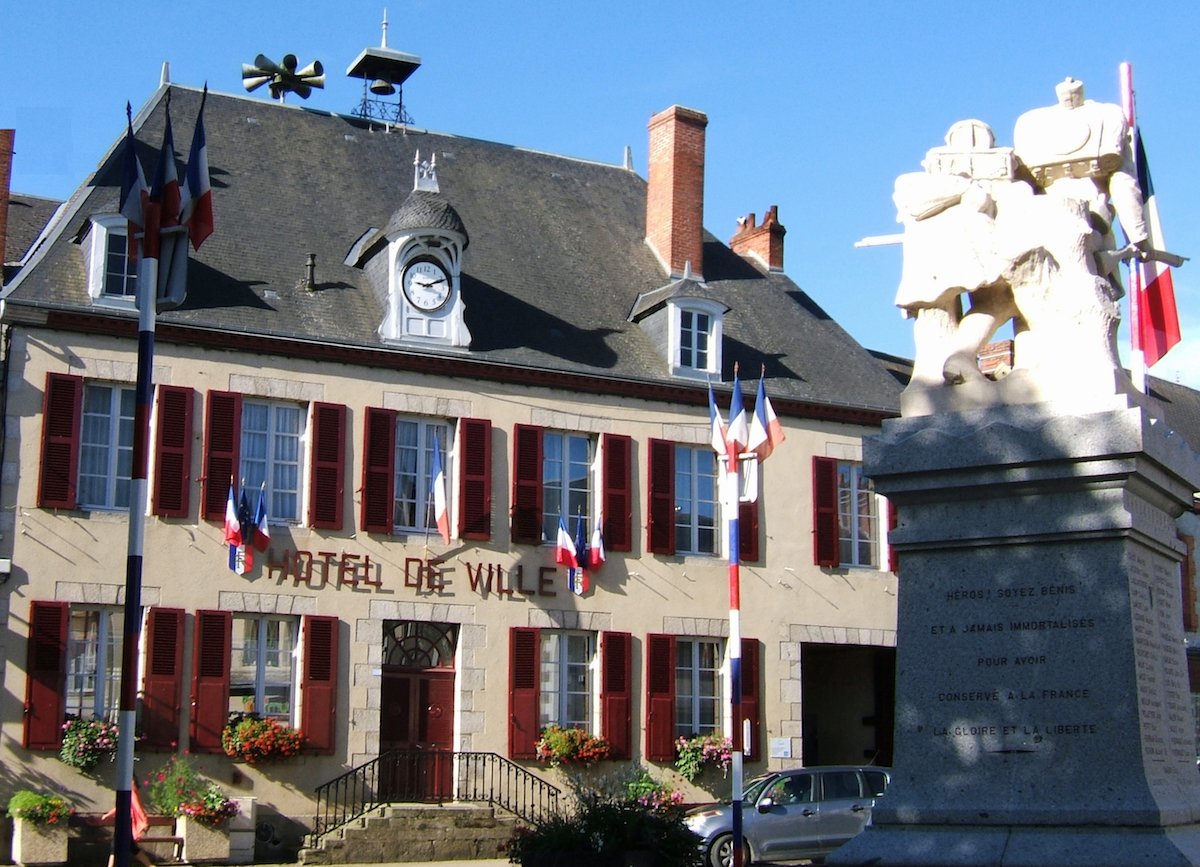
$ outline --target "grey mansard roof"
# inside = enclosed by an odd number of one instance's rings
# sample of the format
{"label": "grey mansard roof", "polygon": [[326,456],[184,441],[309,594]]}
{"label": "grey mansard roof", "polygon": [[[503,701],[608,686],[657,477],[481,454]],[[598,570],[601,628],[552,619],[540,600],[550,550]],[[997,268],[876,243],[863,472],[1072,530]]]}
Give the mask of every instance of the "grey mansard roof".
{"label": "grey mansard roof", "polygon": [[[636,302],[674,283],[645,242],[646,180],[624,168],[410,127],[389,131],[357,118],[257,99],[209,93],[204,115],[217,230],[192,257],[185,306],[158,316],[159,324],[233,335],[250,335],[404,354],[443,355],[529,371],[589,376],[624,384],[682,386],[703,393],[704,385],[671,378],[661,347],[629,316]],[[706,296],[725,305],[723,382],[730,383],[734,361],[740,362],[745,392],[765,364],[768,390],[778,411],[787,413],[789,402],[892,414],[897,410],[900,384],[785,274],[764,272],[706,233],[703,270]],[[469,236],[461,282],[470,350],[421,350],[383,345],[377,332],[385,311],[351,254],[365,233],[424,219],[424,213]],[[29,320],[55,310],[134,319],[135,314],[95,307],[88,299],[82,246],[93,214],[118,212],[121,141],[120,136],[53,225],[50,237],[6,290],[8,309]],[[195,89],[173,85],[159,89],[134,120],[145,173],[152,173],[163,131],[167,90],[181,172],[202,94]],[[414,154],[436,155],[440,201],[412,195]],[[307,254],[316,254],[316,291],[304,290]]]}

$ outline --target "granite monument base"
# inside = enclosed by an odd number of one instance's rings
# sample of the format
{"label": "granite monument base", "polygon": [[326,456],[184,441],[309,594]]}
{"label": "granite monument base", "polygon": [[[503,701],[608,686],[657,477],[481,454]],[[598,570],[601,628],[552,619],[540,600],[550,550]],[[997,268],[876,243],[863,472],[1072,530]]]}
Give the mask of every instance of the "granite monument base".
{"label": "granite monument base", "polygon": [[900,555],[894,779],[875,808],[870,826],[828,860],[840,865],[1039,865],[1200,865],[1200,777],[1183,636],[1179,564],[1184,553],[1173,522],[1200,486],[1200,462],[1188,446],[1131,399],[1120,395],[1082,412],[1048,404],[1015,405],[891,420],[866,446],[866,470],[897,509],[899,524],[890,537]]}

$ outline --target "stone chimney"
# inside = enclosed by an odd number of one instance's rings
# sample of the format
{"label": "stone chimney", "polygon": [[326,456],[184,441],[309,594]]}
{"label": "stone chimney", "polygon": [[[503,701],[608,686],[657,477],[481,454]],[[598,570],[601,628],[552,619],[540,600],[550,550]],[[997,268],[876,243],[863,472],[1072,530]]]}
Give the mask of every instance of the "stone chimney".
{"label": "stone chimney", "polygon": [[672,277],[682,276],[689,262],[692,275],[702,281],[703,210],[706,114],[676,105],[652,117],[649,123],[649,155],[646,223],[646,239]]}
{"label": "stone chimney", "polygon": [[751,213],[739,221],[739,229],[729,242],[732,250],[740,256],[756,258],[771,271],[782,271],[783,263],[785,227],[778,222],[777,205],[773,205],[767,210],[762,225],[756,225],[756,215]]}
{"label": "stone chimney", "polygon": [[3,285],[3,265],[6,260],[7,226],[7,220],[10,198],[11,167],[12,163],[15,129],[0,129],[0,285]]}
{"label": "stone chimney", "polygon": [[987,378],[995,380],[1005,378],[1012,370],[1015,363],[1015,342],[1011,340],[1003,340],[988,343],[981,348],[978,355],[980,370]]}

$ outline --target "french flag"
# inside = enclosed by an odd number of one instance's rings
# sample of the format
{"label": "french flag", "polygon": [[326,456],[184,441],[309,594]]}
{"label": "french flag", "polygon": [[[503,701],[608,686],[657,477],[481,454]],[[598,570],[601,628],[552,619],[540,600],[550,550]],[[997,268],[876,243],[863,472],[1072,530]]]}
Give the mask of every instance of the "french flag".
{"label": "french flag", "polygon": [[765,461],[777,446],[785,440],[785,434],[766,393],[763,378],[760,377],[756,399],[755,411],[751,424],[747,446],[747,451],[755,453],[760,461]]}
{"label": "french flag", "polygon": [[431,482],[434,516],[439,533],[444,543],[449,544],[450,540],[450,534],[449,517],[447,503],[446,480],[441,457],[441,449],[439,439],[435,431],[433,446],[432,478]]}
{"label": "french flag", "polygon": [[265,552],[269,546],[270,539],[265,491],[265,482],[260,488],[258,501],[253,520],[254,529],[253,544],[254,548],[261,552]]}
{"label": "french flag", "polygon": [[710,430],[711,444],[714,451],[719,454],[726,454],[726,433],[724,424],[717,406],[710,382],[708,388],[708,394],[710,414]]}
{"label": "french flag", "polygon": [[566,527],[564,518],[560,514],[560,521],[556,541],[556,555],[555,562],[560,565],[565,565],[571,568],[576,568],[578,564],[575,545]]}
{"label": "french flag", "polygon": [[147,201],[144,206],[145,214],[145,255],[149,258],[160,258],[160,229],[178,225],[181,196],[175,155],[168,90],[164,136],[157,165],[153,174]]}
{"label": "french flag", "polygon": [[591,569],[597,569],[605,562],[605,557],[602,534],[602,518],[599,514],[595,520],[588,549],[588,564]]}
{"label": "french flag", "polygon": [[735,371],[729,414],[730,421],[726,434],[726,447],[729,460],[729,472],[735,472],[737,457],[744,449],[749,439],[748,427],[738,377]]}
{"label": "french flag", "polygon": [[137,246],[136,233],[144,228],[145,218],[143,210],[144,199],[148,193],[144,174],[136,152],[136,140],[133,133],[131,105],[127,101],[127,134],[124,146],[122,187],[120,198],[119,211],[128,221],[128,256],[131,261],[137,261]]}
{"label": "french flag", "polygon": [[[1138,264],[1134,270],[1134,290],[1137,294],[1138,315],[1137,320],[1139,345],[1143,352],[1147,369],[1160,360],[1181,340],[1181,334],[1171,271],[1164,263],[1148,260]],[[1166,250],[1152,182],[1141,135],[1135,127],[1134,133],[1135,153],[1139,185],[1144,199],[1144,218],[1151,248],[1158,251]]]}
{"label": "french flag", "polygon": [[233,486],[231,482],[228,493],[224,527],[225,541],[229,546],[229,568],[237,572],[238,560],[238,550],[243,544],[240,522],[238,516],[238,509]]}
{"label": "french flag", "polygon": [[205,86],[191,145],[181,197],[179,223],[188,226],[190,239],[194,249],[198,250],[203,242],[214,230],[212,199],[203,115],[204,107],[207,97],[207,84]]}

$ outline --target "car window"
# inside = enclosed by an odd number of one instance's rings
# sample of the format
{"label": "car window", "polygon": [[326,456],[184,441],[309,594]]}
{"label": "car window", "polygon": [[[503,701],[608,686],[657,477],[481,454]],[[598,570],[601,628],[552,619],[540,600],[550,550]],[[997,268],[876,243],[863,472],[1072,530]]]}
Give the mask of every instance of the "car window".
{"label": "car window", "polygon": [[864,770],[863,774],[865,781],[867,790],[871,796],[876,797],[882,796],[885,793],[887,784],[887,777],[884,772],[875,770]]}
{"label": "car window", "polygon": [[760,797],[764,789],[774,777],[774,775],[764,775],[752,779],[743,786],[743,801],[749,803],[755,803]]}
{"label": "car window", "polygon": [[861,785],[859,775],[856,771],[850,770],[848,771],[829,771],[821,773],[822,783],[822,800],[852,799],[861,797]]}

